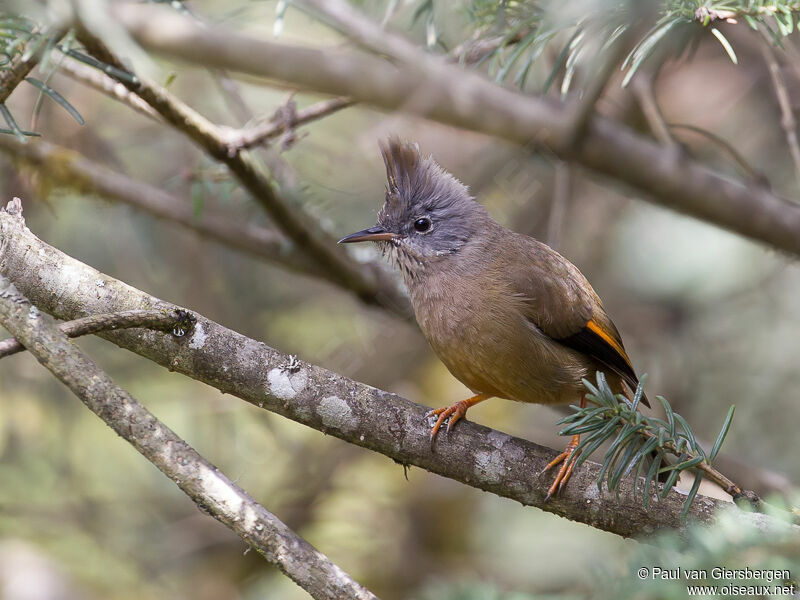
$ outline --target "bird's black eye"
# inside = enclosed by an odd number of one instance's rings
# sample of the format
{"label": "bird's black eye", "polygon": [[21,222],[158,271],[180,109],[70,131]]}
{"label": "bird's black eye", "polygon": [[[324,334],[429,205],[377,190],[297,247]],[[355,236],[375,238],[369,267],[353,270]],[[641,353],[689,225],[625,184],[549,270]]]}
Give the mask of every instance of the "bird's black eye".
{"label": "bird's black eye", "polygon": [[429,230],[431,226],[431,221],[428,217],[424,217],[416,220],[413,225],[414,229],[419,233],[423,233]]}

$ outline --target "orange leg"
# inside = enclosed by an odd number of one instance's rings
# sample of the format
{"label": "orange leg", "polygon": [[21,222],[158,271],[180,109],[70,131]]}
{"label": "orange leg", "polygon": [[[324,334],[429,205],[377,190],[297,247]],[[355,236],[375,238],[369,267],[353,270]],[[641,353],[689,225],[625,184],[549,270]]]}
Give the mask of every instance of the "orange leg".
{"label": "orange leg", "polygon": [[[575,451],[580,442],[580,435],[576,434],[572,438],[563,452],[553,459],[544,469],[543,473],[560,464],[562,464],[553,482],[548,490],[545,501],[548,501],[552,496],[557,495],[566,484],[573,472],[576,461],[580,454]],[[585,395],[581,400],[580,408],[585,408],[586,404]]]}
{"label": "orange leg", "polygon": [[441,427],[446,420],[448,421],[446,431],[450,432],[456,422],[465,417],[468,408],[491,397],[489,394],[477,394],[465,400],[456,403],[450,406],[432,410],[425,414],[425,418],[438,415],[438,419],[432,428],[430,433],[432,446]]}

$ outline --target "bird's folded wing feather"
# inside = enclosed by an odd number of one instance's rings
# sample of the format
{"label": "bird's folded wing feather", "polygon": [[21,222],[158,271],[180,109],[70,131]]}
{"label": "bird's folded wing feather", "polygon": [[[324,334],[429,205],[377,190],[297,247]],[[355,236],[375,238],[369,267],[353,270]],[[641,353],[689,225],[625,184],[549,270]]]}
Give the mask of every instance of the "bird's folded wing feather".
{"label": "bird's folded wing feather", "polygon": [[[623,345],[619,332],[603,308],[599,298],[585,278],[576,267],[546,245],[527,238],[525,246],[531,250],[528,259],[501,266],[509,276],[515,295],[522,300],[526,317],[544,333],[560,344],[587,355],[622,378],[631,389],[635,391],[639,381]],[[642,403],[650,407],[647,398],[643,396]]]}

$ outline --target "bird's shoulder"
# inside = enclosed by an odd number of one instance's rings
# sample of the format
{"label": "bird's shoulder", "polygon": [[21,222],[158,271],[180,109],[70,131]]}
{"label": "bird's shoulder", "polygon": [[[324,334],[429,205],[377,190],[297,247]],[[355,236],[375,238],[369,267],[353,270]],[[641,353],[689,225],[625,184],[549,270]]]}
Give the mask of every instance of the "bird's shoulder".
{"label": "bird's shoulder", "polygon": [[503,274],[509,293],[519,300],[527,318],[551,337],[558,338],[569,336],[586,326],[587,322],[597,317],[605,322],[607,318],[599,298],[586,278],[574,264],[547,245],[533,238],[510,231],[506,241],[498,245],[494,260],[497,271]]}
{"label": "bird's shoulder", "polygon": [[633,391],[637,388],[638,378],[623,345],[620,333],[605,310],[599,297],[581,271],[568,260],[548,246],[532,238],[514,233],[496,256],[505,275],[510,293],[520,300],[524,317],[557,342],[590,357],[621,377]]}

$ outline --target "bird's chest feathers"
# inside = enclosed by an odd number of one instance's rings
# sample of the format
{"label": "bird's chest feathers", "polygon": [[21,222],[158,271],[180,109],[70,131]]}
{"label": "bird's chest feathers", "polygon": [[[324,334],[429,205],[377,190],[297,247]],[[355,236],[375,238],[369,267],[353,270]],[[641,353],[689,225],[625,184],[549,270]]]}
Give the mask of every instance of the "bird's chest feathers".
{"label": "bird's chest feathers", "polygon": [[430,274],[416,284],[411,293],[417,320],[423,333],[436,353],[457,377],[469,385],[469,380],[480,376],[481,365],[491,364],[490,356],[504,346],[511,331],[519,328],[519,312],[514,309],[514,300],[510,299],[500,283],[490,278],[473,276],[469,274],[444,272]]}

